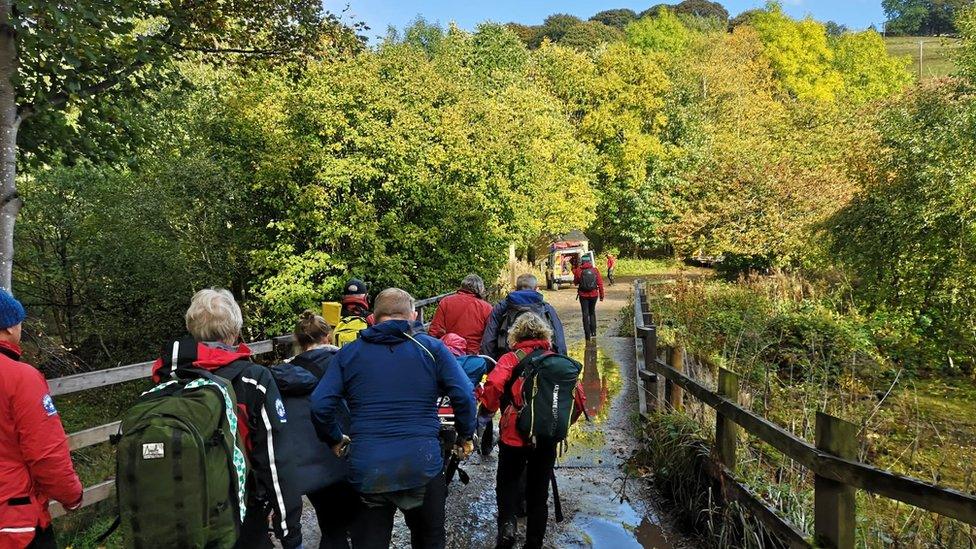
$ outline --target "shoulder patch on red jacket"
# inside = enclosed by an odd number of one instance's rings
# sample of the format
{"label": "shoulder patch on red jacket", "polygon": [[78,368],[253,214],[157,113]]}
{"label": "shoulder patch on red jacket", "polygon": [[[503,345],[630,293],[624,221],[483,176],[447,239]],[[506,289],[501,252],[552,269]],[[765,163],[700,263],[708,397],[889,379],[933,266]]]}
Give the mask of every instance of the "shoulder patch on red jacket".
{"label": "shoulder patch on red jacket", "polygon": [[52,398],[49,394],[45,394],[42,398],[41,404],[47,416],[52,416],[58,413]]}

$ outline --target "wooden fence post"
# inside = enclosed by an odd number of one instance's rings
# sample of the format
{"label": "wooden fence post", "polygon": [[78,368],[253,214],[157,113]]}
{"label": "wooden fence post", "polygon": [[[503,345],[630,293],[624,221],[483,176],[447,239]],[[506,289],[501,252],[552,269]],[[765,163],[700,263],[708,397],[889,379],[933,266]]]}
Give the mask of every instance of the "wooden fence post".
{"label": "wooden fence post", "polygon": [[[734,472],[736,465],[736,449],[738,432],[736,424],[719,413],[716,413],[716,447],[719,459],[729,470]],[[739,378],[735,373],[720,367],[718,379],[718,394],[733,402],[738,404],[739,384]]]}
{"label": "wooden fence post", "polygon": [[653,326],[653,316],[650,310],[649,303],[647,299],[646,289],[643,285],[640,290],[639,299],[642,311],[643,317],[643,322],[645,326]]}
{"label": "wooden fence post", "polygon": [[[815,475],[815,538],[822,546],[843,549],[853,548],[855,544],[855,488],[833,480]],[[857,451],[857,426],[818,411],[816,419],[816,448],[844,459],[855,460]]]}
{"label": "wooden fence post", "polygon": [[650,325],[644,333],[644,361],[643,368],[648,371],[655,372],[653,380],[645,380],[644,383],[647,410],[660,411],[661,405],[659,394],[658,376],[653,367],[654,364],[657,359],[657,339],[656,326]]}
{"label": "wooden fence post", "polygon": [[[675,411],[683,411],[683,389],[667,379],[665,386],[665,398],[669,409]],[[679,372],[684,372],[684,349],[680,346],[676,346],[671,349],[669,361],[671,367]]]}

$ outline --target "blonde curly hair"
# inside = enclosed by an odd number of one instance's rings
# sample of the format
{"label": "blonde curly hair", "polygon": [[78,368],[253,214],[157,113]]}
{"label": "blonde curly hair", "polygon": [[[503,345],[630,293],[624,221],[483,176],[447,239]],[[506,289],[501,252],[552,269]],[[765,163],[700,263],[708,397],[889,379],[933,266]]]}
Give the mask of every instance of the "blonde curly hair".
{"label": "blonde curly hair", "polygon": [[529,340],[539,340],[552,341],[553,331],[551,326],[545,319],[534,313],[524,313],[518,317],[509,330],[507,341],[510,349],[514,349],[515,345],[519,342]]}

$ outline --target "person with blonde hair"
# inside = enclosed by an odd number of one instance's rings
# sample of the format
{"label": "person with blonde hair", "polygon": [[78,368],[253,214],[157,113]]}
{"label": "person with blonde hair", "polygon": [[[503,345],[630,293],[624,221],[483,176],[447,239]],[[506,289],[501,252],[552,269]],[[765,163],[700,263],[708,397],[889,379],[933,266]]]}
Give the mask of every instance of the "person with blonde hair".
{"label": "person with blonde hair", "polygon": [[[416,314],[413,298],[401,289],[391,288],[379,293],[374,302],[375,325],[364,330],[358,339],[342,347],[312,396],[312,419],[320,438],[330,444],[337,455],[349,452],[350,482],[359,494],[364,506],[358,513],[351,530],[353,546],[359,548],[385,548],[391,546],[393,522],[397,509],[402,512],[411,533],[411,545],[416,548],[443,548],[446,542],[445,519],[446,484],[441,446],[437,402],[441,396],[449,396],[454,410],[458,446],[454,451],[465,457],[473,448],[471,441],[475,426],[475,405],[472,385],[450,352],[441,341],[414,329]],[[336,418],[344,401],[348,406],[351,421],[347,429]]]}
{"label": "person with blonde hair", "polygon": [[[287,416],[290,420],[283,427],[283,438],[294,457],[294,489],[307,497],[314,509],[321,534],[320,549],[345,549],[349,547],[348,532],[358,506],[358,496],[347,481],[348,467],[345,459],[334,454],[329,445],[318,440],[312,423],[309,397],[330,367],[338,348],[332,344],[333,329],[323,317],[311,311],[305,311],[300,315],[293,332],[298,355],[283,363],[272,367],[271,371],[282,395]],[[337,415],[341,429],[348,430],[349,425],[348,411],[343,407]]]}
{"label": "person with blonde hair", "polygon": [[243,324],[242,312],[232,293],[226,289],[211,288],[198,291],[192,298],[184,318],[190,337],[167,343],[153,366],[152,376],[155,383],[174,378],[194,378],[200,376],[194,371],[203,370],[230,381],[237,398],[238,410],[238,430],[245,443],[250,467],[246,484],[246,511],[235,548],[269,548],[273,546],[268,534],[269,523],[284,548],[290,549],[302,546],[301,517],[302,505],[300,496],[288,481],[292,478],[291,453],[283,441],[282,428],[287,422],[286,410],[277,386],[269,370],[251,361],[251,350],[240,341]]}
{"label": "person with blonde hair", "polygon": [[[525,471],[525,494],[527,519],[525,548],[542,548],[548,519],[548,493],[557,451],[558,442],[541,439],[528,440],[517,426],[518,411],[528,404],[523,400],[522,387],[525,382],[522,374],[528,362],[534,358],[554,355],[552,342],[553,330],[548,320],[532,312],[526,312],[517,318],[508,331],[507,338],[510,351],[501,357],[485,383],[481,398],[481,405],[489,414],[501,409],[499,450],[496,483],[496,499],[498,510],[498,533],[496,547],[507,548],[514,546],[517,533],[516,519],[521,500],[520,479]],[[573,387],[573,403],[571,421],[575,421],[585,408],[585,398],[582,386],[577,382],[566,387]]]}

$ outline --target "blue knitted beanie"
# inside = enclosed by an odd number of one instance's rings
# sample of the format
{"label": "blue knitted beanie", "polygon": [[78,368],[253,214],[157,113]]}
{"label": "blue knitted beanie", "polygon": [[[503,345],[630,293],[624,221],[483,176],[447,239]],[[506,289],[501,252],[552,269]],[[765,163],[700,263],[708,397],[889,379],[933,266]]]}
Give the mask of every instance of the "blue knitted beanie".
{"label": "blue knitted beanie", "polygon": [[26,316],[25,310],[21,303],[16,299],[6,290],[0,288],[0,329],[5,329],[16,325],[22,323]]}

